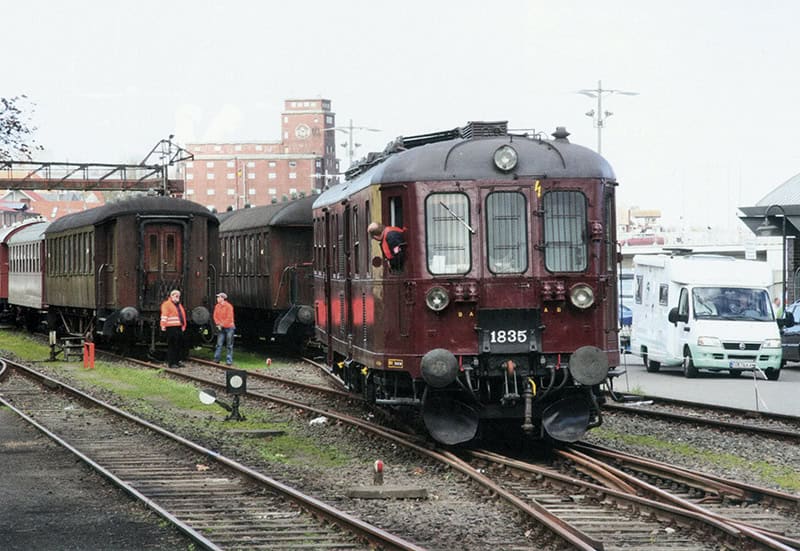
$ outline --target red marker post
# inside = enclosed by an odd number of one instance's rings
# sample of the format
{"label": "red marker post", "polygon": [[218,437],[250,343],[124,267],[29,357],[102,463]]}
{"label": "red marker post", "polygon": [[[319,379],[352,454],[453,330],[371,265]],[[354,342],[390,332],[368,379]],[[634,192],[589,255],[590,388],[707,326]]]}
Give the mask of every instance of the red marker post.
{"label": "red marker post", "polygon": [[92,369],[94,368],[95,350],[95,344],[92,342],[84,342],[83,353],[83,367]]}

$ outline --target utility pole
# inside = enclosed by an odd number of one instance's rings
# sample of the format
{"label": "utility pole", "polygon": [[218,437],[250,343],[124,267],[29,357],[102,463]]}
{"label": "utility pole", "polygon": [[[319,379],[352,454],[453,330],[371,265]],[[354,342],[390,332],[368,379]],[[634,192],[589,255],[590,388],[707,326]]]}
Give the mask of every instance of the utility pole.
{"label": "utility pole", "polygon": [[355,148],[360,147],[361,144],[354,143],[354,131],[360,131],[379,132],[382,130],[361,126],[354,126],[351,118],[347,127],[335,127],[325,128],[324,131],[339,131],[348,134],[348,141],[342,144],[343,147],[347,147],[348,155],[348,168],[352,167]]}
{"label": "utility pole", "polygon": [[607,111],[603,111],[602,100],[604,95],[618,94],[632,96],[638,95],[638,92],[634,92],[611,89],[603,89],[601,81],[598,81],[597,89],[587,89],[579,90],[577,93],[585,95],[589,97],[597,99],[597,108],[586,112],[585,115],[593,118],[594,125],[597,129],[597,150],[598,154],[602,154],[602,132],[607,118],[613,115],[613,112]]}

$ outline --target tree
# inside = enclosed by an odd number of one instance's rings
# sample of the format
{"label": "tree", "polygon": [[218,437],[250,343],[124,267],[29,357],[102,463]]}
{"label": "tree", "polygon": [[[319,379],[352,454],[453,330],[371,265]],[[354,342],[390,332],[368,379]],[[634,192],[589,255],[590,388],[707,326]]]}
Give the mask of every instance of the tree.
{"label": "tree", "polygon": [[[30,126],[30,116],[25,114],[25,108],[21,105],[27,100],[27,96],[22,95],[9,98],[0,98],[0,160],[24,159],[31,160],[33,151],[42,150],[42,146],[36,144],[32,136],[37,127]],[[29,112],[33,111],[32,105]]]}

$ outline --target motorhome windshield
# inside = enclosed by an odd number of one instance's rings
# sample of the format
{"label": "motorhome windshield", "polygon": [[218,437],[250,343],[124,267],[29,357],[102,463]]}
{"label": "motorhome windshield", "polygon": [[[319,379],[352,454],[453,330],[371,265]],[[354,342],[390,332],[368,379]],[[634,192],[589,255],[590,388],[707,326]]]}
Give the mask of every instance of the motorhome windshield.
{"label": "motorhome windshield", "polygon": [[694,318],[701,319],[749,320],[754,321],[775,321],[768,294],[765,289],[712,287],[696,287],[691,290]]}

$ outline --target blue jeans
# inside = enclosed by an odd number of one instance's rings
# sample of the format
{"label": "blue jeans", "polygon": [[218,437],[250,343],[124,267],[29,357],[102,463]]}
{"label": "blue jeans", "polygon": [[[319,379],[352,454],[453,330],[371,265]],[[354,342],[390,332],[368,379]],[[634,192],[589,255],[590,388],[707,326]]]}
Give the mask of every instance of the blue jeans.
{"label": "blue jeans", "polygon": [[214,356],[214,360],[218,362],[220,361],[223,344],[225,344],[227,349],[226,362],[227,366],[233,364],[233,348],[235,327],[231,327],[229,328],[222,328],[217,336],[217,342]]}

